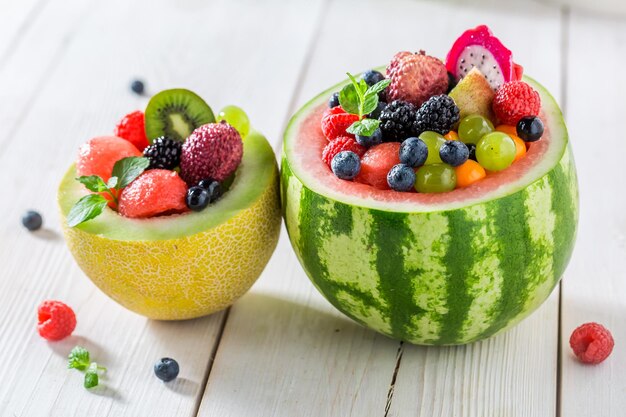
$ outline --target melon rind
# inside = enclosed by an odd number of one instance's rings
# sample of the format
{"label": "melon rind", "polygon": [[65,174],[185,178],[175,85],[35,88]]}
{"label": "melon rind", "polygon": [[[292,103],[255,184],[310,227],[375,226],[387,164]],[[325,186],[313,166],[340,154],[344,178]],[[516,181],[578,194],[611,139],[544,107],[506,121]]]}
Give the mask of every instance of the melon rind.
{"label": "melon rind", "polygon": [[244,156],[230,189],[218,202],[201,212],[145,219],[128,219],[107,208],[100,217],[73,228],[67,227],[65,219],[70,208],[86,191],[75,179],[75,170],[72,166],[61,182],[58,195],[63,230],[68,247],[81,269],[103,292],[128,309],[152,319],[177,320],[204,316],[228,307],[249,289],[264,269],[276,246],[280,230],[280,207],[278,170],[273,150],[265,138],[257,132],[251,132],[244,142]]}
{"label": "melon rind", "polygon": [[393,338],[424,345],[457,345],[484,339],[510,328],[537,309],[548,297],[561,278],[573,251],[578,219],[578,190],[575,166],[564,121],[558,105],[545,89],[533,80],[525,78],[541,95],[544,120],[552,142],[540,161],[516,180],[474,198],[430,205],[414,200],[387,202],[382,198],[349,195],[324,184],[294,162],[299,162],[296,139],[306,117],[319,108],[331,93],[340,89],[343,83],[333,87],[308,103],[293,117],[285,133],[282,163],[281,182],[284,218],[292,246],[308,277],[329,302],[345,314],[363,325]]}

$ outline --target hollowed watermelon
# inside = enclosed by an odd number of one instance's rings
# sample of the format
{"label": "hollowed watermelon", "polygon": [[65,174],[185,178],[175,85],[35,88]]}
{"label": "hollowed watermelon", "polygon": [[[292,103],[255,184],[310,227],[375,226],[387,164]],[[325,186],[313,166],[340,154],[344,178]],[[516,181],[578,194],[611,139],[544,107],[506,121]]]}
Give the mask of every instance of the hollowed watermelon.
{"label": "hollowed watermelon", "polygon": [[316,287],[336,308],[363,325],[391,337],[417,344],[439,345],[462,344],[484,339],[513,326],[531,313],[548,298],[566,268],[574,246],[578,216],[578,191],[575,167],[562,114],[553,97],[537,81],[524,77],[541,95],[545,132],[541,140],[533,144],[525,157],[506,170],[493,174],[469,187],[442,194],[401,193],[337,179],[321,159],[322,150],[327,141],[319,128],[328,95],[342,88],[345,82],[335,86],[307,103],[291,120],[285,134],[282,162],[282,192],[284,216],[292,245],[305,271]]}

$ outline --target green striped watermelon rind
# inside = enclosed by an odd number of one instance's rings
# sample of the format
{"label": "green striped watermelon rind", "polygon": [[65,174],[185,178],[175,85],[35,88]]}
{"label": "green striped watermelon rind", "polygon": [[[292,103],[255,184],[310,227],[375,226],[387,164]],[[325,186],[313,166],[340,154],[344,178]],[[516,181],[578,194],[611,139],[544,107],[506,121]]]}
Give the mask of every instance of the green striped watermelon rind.
{"label": "green striped watermelon rind", "polygon": [[344,84],[335,85],[309,102],[292,118],[285,134],[282,162],[282,196],[285,221],[292,245],[305,271],[318,290],[340,311],[365,326],[391,337],[416,344],[435,345],[457,345],[485,339],[512,327],[539,307],[548,297],[559,281],[569,261],[574,246],[578,216],[578,191],[575,167],[564,121],[555,100],[541,85],[525,77],[541,94],[543,107],[553,110],[547,124],[552,135],[560,135],[564,146],[554,166],[524,187],[513,187],[488,201],[474,202],[466,206],[451,205],[449,209],[400,211],[395,208],[386,209],[379,204],[357,204],[348,197],[342,199],[323,194],[312,181],[308,184],[296,175],[289,161],[289,143],[304,117]]}

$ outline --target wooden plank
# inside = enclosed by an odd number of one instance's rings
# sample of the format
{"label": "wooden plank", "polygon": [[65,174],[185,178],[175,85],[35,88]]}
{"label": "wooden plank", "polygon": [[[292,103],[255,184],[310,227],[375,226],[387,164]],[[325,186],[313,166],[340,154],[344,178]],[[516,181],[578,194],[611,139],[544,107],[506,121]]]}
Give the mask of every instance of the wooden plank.
{"label": "wooden plank", "polygon": [[[556,391],[558,292],[533,317],[511,332],[483,343],[464,348],[424,348],[404,346],[392,401],[388,401],[390,384],[396,370],[399,344],[355,325],[341,316],[324,300],[310,283],[288,247],[284,232],[279,248],[261,279],[249,294],[232,308],[200,409],[200,415],[312,416],[325,415],[357,416],[452,415],[476,415],[475,410],[491,410],[480,405],[494,407],[494,417],[510,402],[520,404],[512,415],[522,415],[527,409],[554,416]],[[387,62],[397,50],[426,48],[429,53],[444,57],[456,34],[480,22],[488,23],[514,51],[529,73],[540,79],[558,98],[560,94],[559,55],[559,13],[556,8],[525,4],[503,5],[496,1],[469,6],[406,1],[385,2],[355,1],[331,2],[324,18],[314,52],[303,76],[303,84],[294,101],[298,106],[333,83],[344,78],[345,71],[357,72]],[[381,31],[370,37],[345,21],[356,10],[360,21],[372,22]],[[447,403],[445,410],[462,410],[461,414],[446,413],[420,405],[434,402]],[[445,391],[421,387],[437,379],[439,389],[445,381]],[[475,381],[490,383],[471,391],[466,385]],[[538,404],[526,404],[527,399],[537,400]],[[497,383],[510,384],[505,388],[498,388]]]}
{"label": "wooden plank", "polygon": [[[626,281],[626,264],[624,257],[626,242],[626,224],[624,220],[626,202],[621,192],[626,171],[623,159],[624,142],[621,134],[626,106],[623,95],[626,90],[626,81],[621,77],[599,77],[597,70],[604,68],[618,69],[626,65],[626,18],[612,19],[596,15],[573,11],[571,15],[569,37],[567,97],[568,95],[567,120],[577,164],[581,200],[578,238],[567,276],[562,285],[561,374],[561,416],[585,415],[622,416],[626,407],[626,352],[622,346],[626,337],[626,323],[624,319],[626,308]],[[586,322],[599,322],[611,330],[616,344],[612,355],[603,363],[597,366],[585,366],[576,361],[569,346],[569,338],[574,328]],[[584,57],[590,50],[599,60],[598,65],[589,65]]]}
{"label": "wooden plank", "polygon": [[24,0],[20,1],[2,0],[0,4],[0,68],[8,56],[32,24],[35,17],[41,10],[47,0]]}
{"label": "wooden plank", "polygon": [[[144,78],[150,91],[177,86],[193,88],[218,110],[223,105],[233,103],[247,109],[255,125],[270,136],[279,134],[282,120],[273,118],[274,113],[284,115],[311,34],[298,22],[297,13],[309,11],[309,3],[258,2],[221,0],[208,3],[178,3],[116,0],[92,6],[69,37],[62,39],[66,49],[28,108],[10,140],[6,140],[0,153],[0,177],[9,178],[4,188],[5,198],[0,199],[0,263],[4,266],[0,286],[1,298],[0,347],[7,362],[0,370],[0,407],[3,415],[16,416],[194,416],[225,313],[182,323],[152,322],[127,311],[108,299],[87,280],[72,260],[60,236],[55,203],[57,184],[80,144],[92,136],[109,133],[122,114],[146,105],[146,98],[138,98],[128,91],[129,80],[138,75]],[[62,299],[74,307],[79,321],[75,336],[61,343],[47,343],[38,337],[34,328],[36,305],[45,298]],[[109,368],[102,387],[91,391],[84,390],[80,373],[66,369],[66,355],[75,343],[89,348],[94,358]],[[178,381],[164,385],[153,376],[152,365],[161,356],[174,356],[182,367]],[[23,211],[32,206],[44,214],[47,229],[33,235],[24,231],[18,221]],[[43,18],[32,41],[42,38],[58,21]],[[16,75],[5,85],[10,95],[20,95],[23,78]],[[267,31],[267,21],[292,22]],[[290,56],[278,68],[269,57]],[[26,50],[37,47],[28,40],[19,45]],[[67,2],[58,2],[61,11]]]}

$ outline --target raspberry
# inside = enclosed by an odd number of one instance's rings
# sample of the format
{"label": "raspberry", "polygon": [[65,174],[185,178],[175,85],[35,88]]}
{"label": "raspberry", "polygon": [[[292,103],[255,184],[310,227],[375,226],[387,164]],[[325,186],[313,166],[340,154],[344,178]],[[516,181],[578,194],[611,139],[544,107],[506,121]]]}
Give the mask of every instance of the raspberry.
{"label": "raspberry", "polygon": [[125,139],[132,143],[142,152],[149,144],[145,131],[145,120],[144,113],[138,110],[127,114],[117,125],[115,129],[115,135]]}
{"label": "raspberry", "polygon": [[347,133],[346,129],[351,126],[354,122],[359,120],[359,116],[345,112],[340,106],[339,106],[326,110],[321,120],[321,127],[322,131],[328,140],[332,141],[333,140],[340,136],[346,136],[354,138],[354,135]]}
{"label": "raspberry", "polygon": [[185,212],[187,208],[185,200],[187,192],[187,184],[180,178],[176,172],[162,169],[152,169],[146,171],[125,188],[122,191],[119,198],[119,213],[126,217],[133,218],[147,218],[155,216],[162,215]]}
{"label": "raspberry", "polygon": [[347,136],[341,136],[326,145],[322,153],[322,158],[325,163],[330,167],[332,160],[336,154],[342,151],[352,151],[360,157],[365,153],[367,149],[363,146],[357,143],[355,139]]}
{"label": "raspberry", "polygon": [[541,104],[539,95],[533,88],[523,81],[512,81],[505,84],[497,90],[492,104],[493,110],[496,116],[502,124],[511,125],[516,125],[519,120],[525,116],[538,116]]}
{"label": "raspberry", "polygon": [[57,341],[65,338],[71,335],[76,326],[76,318],[72,309],[61,301],[47,300],[41,303],[38,308],[38,331],[41,337],[50,341]]}
{"label": "raspberry", "polygon": [[576,355],[581,362],[589,364],[598,364],[605,360],[612,352],[614,345],[614,341],[610,331],[600,324],[594,323],[585,323],[574,330],[570,338],[570,345]]}
{"label": "raspberry", "polygon": [[201,180],[209,178],[221,182],[235,172],[241,161],[243,154],[243,145],[241,137],[237,130],[227,123],[223,122],[206,124],[196,128],[183,144],[180,164],[181,176],[189,186],[194,186]]}

